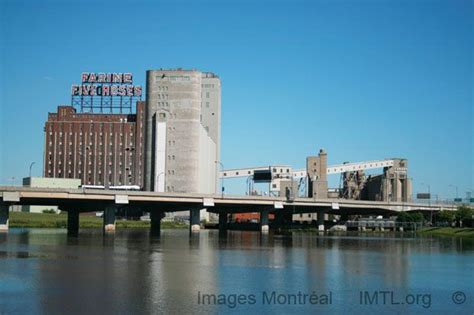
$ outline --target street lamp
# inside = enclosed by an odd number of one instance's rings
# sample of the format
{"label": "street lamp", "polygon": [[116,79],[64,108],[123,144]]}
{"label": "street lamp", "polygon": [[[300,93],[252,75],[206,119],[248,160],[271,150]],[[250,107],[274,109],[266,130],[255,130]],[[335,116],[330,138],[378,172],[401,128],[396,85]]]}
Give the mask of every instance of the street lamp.
{"label": "street lamp", "polygon": [[246,181],[247,189],[247,195],[251,195],[251,186],[250,184],[251,176],[248,176]]}
{"label": "street lamp", "polygon": [[32,168],[35,163],[36,162],[31,162],[30,166],[29,167],[29,176],[31,179],[32,169]]}
{"label": "street lamp", "polygon": [[155,190],[156,192],[160,192],[159,189],[159,180],[160,176],[165,174],[164,172],[160,172],[155,178]]}
{"label": "street lamp", "polygon": [[[221,182],[221,197],[224,198],[224,178],[222,173]],[[224,169],[224,166],[222,162],[216,160],[215,163],[218,163],[221,167],[221,173]]]}
{"label": "street lamp", "polygon": [[427,203],[429,203],[430,213],[430,220],[432,225],[433,221],[433,212],[431,208],[431,195],[430,186],[429,184],[421,183],[419,184],[422,185],[423,185],[428,187],[428,191],[429,199],[428,197],[429,202]]}
{"label": "street lamp", "polygon": [[458,197],[458,186],[450,184],[449,187],[451,187],[455,188],[456,192],[456,200]]}

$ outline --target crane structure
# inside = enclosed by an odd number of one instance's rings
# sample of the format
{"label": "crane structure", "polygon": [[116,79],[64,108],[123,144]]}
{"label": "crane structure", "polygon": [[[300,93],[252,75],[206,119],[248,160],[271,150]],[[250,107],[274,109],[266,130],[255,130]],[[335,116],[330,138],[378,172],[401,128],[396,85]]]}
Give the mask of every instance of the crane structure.
{"label": "crane structure", "polygon": [[[307,157],[305,169],[294,169],[287,165],[275,165],[222,170],[219,174],[220,179],[231,178],[248,177],[248,194],[252,194],[253,188],[253,183],[269,183],[269,193],[273,195],[288,196],[290,191],[293,195],[304,189],[306,197],[319,198],[338,198],[362,200],[401,201],[410,201],[412,197],[411,188],[411,181],[407,175],[407,159],[396,158],[349,163],[349,162],[327,166],[327,153],[321,149],[318,155]],[[327,175],[341,174],[341,187],[337,190],[328,189]],[[383,169],[382,174],[374,176],[365,174],[365,170]]]}
{"label": "crane structure", "polygon": [[[288,175],[294,178],[301,178],[307,176],[307,169],[301,169],[293,170],[289,165],[274,165],[272,166],[248,167],[249,168],[231,169],[220,171],[219,178],[233,178],[253,176],[255,172],[270,172],[276,175]],[[391,167],[394,165],[394,159],[387,159],[383,160],[377,160],[361,162],[337,164],[327,167],[327,175],[338,174],[348,172],[361,171],[378,168]]]}

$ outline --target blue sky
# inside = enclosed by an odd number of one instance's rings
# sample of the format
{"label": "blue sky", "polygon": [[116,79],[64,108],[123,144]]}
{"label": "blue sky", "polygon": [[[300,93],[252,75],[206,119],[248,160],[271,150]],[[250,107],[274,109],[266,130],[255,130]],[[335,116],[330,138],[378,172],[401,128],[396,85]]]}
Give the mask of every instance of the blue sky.
{"label": "blue sky", "polygon": [[[32,175],[41,175],[44,137],[43,128],[48,113],[56,110],[57,105],[70,103],[70,85],[79,82],[81,72],[132,72],[136,83],[144,85],[146,69],[182,67],[215,72],[222,78],[222,160],[226,168],[273,164],[287,164],[297,167],[304,167],[306,157],[324,147],[328,152],[329,164],[395,157],[408,158],[410,175],[414,180],[414,193],[427,190],[421,183],[431,184],[431,192],[441,198],[454,197],[455,190],[450,184],[458,186],[460,195],[473,188],[473,1],[374,1],[84,1],[0,1],[0,184],[11,183],[11,177],[27,176],[29,162],[36,161]],[[330,181],[337,186],[338,177]]]}

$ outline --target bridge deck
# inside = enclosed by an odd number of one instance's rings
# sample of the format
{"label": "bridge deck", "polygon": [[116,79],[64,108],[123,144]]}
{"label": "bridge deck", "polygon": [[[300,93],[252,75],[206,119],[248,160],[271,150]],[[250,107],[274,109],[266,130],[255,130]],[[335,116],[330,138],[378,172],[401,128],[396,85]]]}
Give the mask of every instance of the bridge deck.
{"label": "bridge deck", "polygon": [[405,211],[426,211],[455,210],[457,206],[449,204],[441,204],[429,205],[416,203],[350,200],[344,199],[325,199],[297,198],[293,201],[289,201],[282,197],[256,196],[246,196],[195,194],[134,191],[104,190],[76,189],[58,189],[5,186],[0,186],[0,195],[2,203],[25,205],[56,205],[67,211],[68,207],[72,207],[80,211],[94,211],[99,210],[110,204],[141,208],[148,211],[155,209],[170,211],[179,211],[187,209],[206,208],[212,212],[226,211],[231,212],[256,212],[266,210],[272,211],[287,210],[297,213],[310,213],[322,208],[329,212],[342,213],[394,212]]}

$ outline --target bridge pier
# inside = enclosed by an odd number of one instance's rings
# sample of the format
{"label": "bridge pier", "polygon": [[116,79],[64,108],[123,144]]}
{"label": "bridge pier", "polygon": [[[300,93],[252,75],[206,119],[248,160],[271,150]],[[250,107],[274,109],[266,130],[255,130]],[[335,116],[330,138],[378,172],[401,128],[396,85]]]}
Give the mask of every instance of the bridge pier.
{"label": "bridge pier", "polygon": [[165,213],[162,211],[150,211],[150,222],[151,226],[150,228],[150,232],[152,235],[159,236],[161,232],[161,220],[165,217]]}
{"label": "bridge pier", "polygon": [[75,210],[68,210],[67,213],[67,231],[68,235],[77,235],[79,230],[79,211]]}
{"label": "bridge pier", "polygon": [[193,232],[199,232],[200,230],[200,209],[193,209],[191,210],[190,211],[190,231]]}
{"label": "bridge pier", "polygon": [[317,214],[317,219],[318,231],[322,231],[323,232],[325,231],[324,220],[324,210],[322,209],[318,209]]}
{"label": "bridge pier", "polygon": [[275,217],[274,218],[274,226],[279,227],[277,228],[287,227],[291,225],[292,223],[292,213],[290,212],[285,212],[281,210],[276,210],[274,213]]}
{"label": "bridge pier", "polygon": [[260,224],[261,232],[263,233],[267,233],[269,230],[269,211],[265,210],[260,212]]}
{"label": "bridge pier", "polygon": [[345,222],[349,220],[349,217],[347,213],[342,213],[340,216],[340,222]]}
{"label": "bridge pier", "polygon": [[222,212],[218,214],[219,218],[219,223],[218,225],[219,231],[226,231],[228,227],[228,213],[226,212]]}
{"label": "bridge pier", "polygon": [[10,206],[7,204],[0,204],[0,232],[8,232],[9,226],[9,210]]}
{"label": "bridge pier", "polygon": [[116,207],[114,206],[108,206],[104,209],[103,218],[103,229],[104,233],[111,232],[115,232],[116,226]]}

